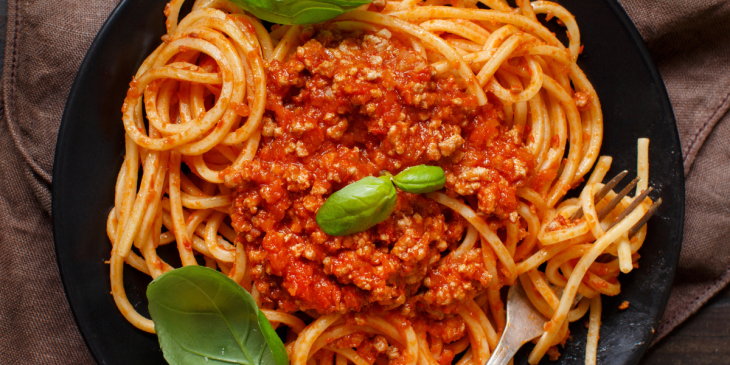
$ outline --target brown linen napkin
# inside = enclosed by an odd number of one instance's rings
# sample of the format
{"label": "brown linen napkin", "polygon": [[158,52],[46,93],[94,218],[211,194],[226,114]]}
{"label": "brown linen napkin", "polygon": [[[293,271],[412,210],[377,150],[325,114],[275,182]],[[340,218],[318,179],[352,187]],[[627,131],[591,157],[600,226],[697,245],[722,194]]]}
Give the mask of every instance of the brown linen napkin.
{"label": "brown linen napkin", "polygon": [[[9,0],[7,38],[2,85],[2,121],[0,131],[0,357],[5,364],[90,364],[94,363],[78,331],[66,300],[56,263],[51,228],[51,175],[56,135],[68,91],[81,61],[94,36],[117,1],[27,1]],[[666,313],[655,337],[656,341],[695,311],[730,280],[730,246],[724,242],[730,234],[730,152],[726,141],[730,140],[730,118],[727,112],[730,102],[730,3],[723,0],[621,0],[647,42],[666,82],[679,124],[687,177],[687,213],[684,244],[677,276]]]}
{"label": "brown linen napkin", "polygon": [[9,0],[5,60],[2,81],[2,121],[0,125],[0,360],[3,364],[95,364],[78,330],[66,299],[56,262],[51,221],[51,176],[57,131],[67,95],[81,61],[95,35],[115,5],[116,1],[25,1]]}

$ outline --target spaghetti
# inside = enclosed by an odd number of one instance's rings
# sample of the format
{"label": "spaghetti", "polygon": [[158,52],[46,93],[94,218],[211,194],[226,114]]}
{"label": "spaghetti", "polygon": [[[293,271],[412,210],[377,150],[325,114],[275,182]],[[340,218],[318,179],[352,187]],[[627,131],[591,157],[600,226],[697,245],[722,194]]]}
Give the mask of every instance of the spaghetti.
{"label": "spaghetti", "polygon": [[[273,326],[288,326],[287,351],[293,365],[400,364],[447,365],[460,355],[459,365],[486,363],[506,325],[501,288],[520,282],[534,306],[550,320],[528,359],[533,365],[547,354],[554,359],[569,336],[568,324],[590,314],[586,363],[595,363],[600,323],[601,295],[617,295],[621,287],[616,277],[635,268],[647,228],[630,237],[628,232],[653,202],[648,198],[616,225],[610,226],[633,200],[627,196],[600,220],[599,213],[616,194],[612,191],[598,202],[593,199],[610,167],[611,157],[598,157],[604,126],[597,93],[575,62],[582,49],[578,27],[571,13],[550,1],[519,1],[515,10],[502,0],[378,1],[316,26],[284,25],[267,30],[261,22],[225,0],[196,0],[191,13],[179,20],[181,0],[172,0],[165,9],[167,34],[135,74],[122,107],[126,152],[116,185],[115,207],[109,214],[107,231],[113,246],[110,262],[112,293],[119,310],[134,326],[154,334],[154,322],[138,314],[126,297],[122,274],[124,263],[154,278],[174,268],[158,256],[157,247],[175,243],[182,265],[204,265],[221,271],[250,291]],[[446,172],[446,189],[423,196],[398,191],[398,205],[391,217],[370,230],[347,237],[329,237],[313,223],[317,209],[332,192],[364,177],[426,163],[441,166]],[[648,187],[648,140],[639,140],[637,195]],[[538,13],[557,18],[567,29],[569,44],[565,46],[536,19]],[[594,168],[578,198],[564,198]],[[569,219],[580,207],[584,218]]]}

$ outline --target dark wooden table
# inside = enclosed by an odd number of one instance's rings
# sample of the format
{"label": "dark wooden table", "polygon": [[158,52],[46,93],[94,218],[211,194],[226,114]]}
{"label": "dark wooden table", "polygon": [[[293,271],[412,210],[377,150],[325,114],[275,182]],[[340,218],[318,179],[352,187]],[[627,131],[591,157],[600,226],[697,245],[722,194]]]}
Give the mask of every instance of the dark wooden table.
{"label": "dark wooden table", "polygon": [[[696,314],[689,319],[647,352],[642,361],[641,365],[730,365],[730,287],[728,287],[711,300]],[[7,15],[7,0],[0,0],[0,55],[4,55]],[[5,60],[0,57],[0,70]]]}
{"label": "dark wooden table", "polygon": [[694,315],[668,335],[656,345],[648,350],[641,364],[646,365],[711,365],[730,364],[730,287],[726,287]]}

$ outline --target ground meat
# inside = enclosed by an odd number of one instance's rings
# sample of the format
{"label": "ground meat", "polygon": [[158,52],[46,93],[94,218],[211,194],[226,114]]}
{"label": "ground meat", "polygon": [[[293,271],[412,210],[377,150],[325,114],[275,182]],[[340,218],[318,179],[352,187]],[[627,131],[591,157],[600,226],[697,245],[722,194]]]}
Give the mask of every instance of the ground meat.
{"label": "ground meat", "polygon": [[457,312],[461,303],[474,297],[476,293],[490,284],[492,278],[485,269],[480,248],[476,248],[459,257],[449,255],[430,271],[423,283],[428,290],[423,296],[423,300],[430,306],[440,308],[444,313]]}
{"label": "ground meat", "polygon": [[355,348],[360,346],[363,341],[367,339],[368,334],[364,332],[358,332],[339,338],[332,342],[332,345],[339,348]]}
{"label": "ground meat", "polygon": [[381,335],[374,335],[363,332],[360,332],[345,336],[334,341],[332,345],[339,348],[356,348],[358,354],[370,363],[373,363],[377,356],[386,352],[389,346],[386,338]]}
{"label": "ground meat", "polygon": [[429,320],[426,327],[428,333],[439,338],[446,343],[453,342],[462,338],[466,333],[466,326],[462,318],[458,315],[451,315],[442,320]]}
{"label": "ground meat", "polygon": [[534,158],[524,146],[517,133],[509,133],[507,128],[500,123],[496,110],[492,109],[489,118],[475,118],[463,128],[465,142],[461,149],[459,163],[440,163],[446,173],[446,188],[461,196],[477,195],[479,212],[490,214],[494,214],[501,218],[505,218],[516,209],[517,199],[515,194],[518,187],[523,186],[529,181],[534,165]]}
{"label": "ground meat", "polygon": [[226,183],[235,189],[231,221],[248,255],[252,278],[265,307],[293,311],[311,309],[321,313],[357,311],[367,306],[423,308],[442,312],[470,298],[491,279],[485,271],[477,249],[457,261],[441,257],[459,245],[467,223],[458,215],[423,196],[398,191],[396,209],[387,220],[364,232],[337,238],[325,234],[315,222],[316,212],[330,194],[367,176],[378,176],[386,171],[395,174],[410,166],[423,164],[440,165],[447,174],[446,193],[474,200],[480,213],[505,216],[516,209],[515,188],[528,182],[535,163],[520,138],[501,122],[503,108],[493,96],[485,106],[479,106],[475,97],[468,95],[453,77],[437,77],[425,58],[393,36],[387,38],[372,34],[341,34],[324,26],[302,33],[314,35],[294,52],[286,62],[273,61],[267,68],[267,100],[262,129],[263,137],[255,157],[237,170],[225,171]]}

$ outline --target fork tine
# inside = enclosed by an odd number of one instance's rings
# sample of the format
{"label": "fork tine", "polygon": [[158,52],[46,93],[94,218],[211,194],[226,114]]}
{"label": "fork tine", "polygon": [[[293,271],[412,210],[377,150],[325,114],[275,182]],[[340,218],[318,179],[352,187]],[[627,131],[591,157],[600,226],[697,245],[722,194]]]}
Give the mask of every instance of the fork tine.
{"label": "fork tine", "polygon": [[599,221],[601,220],[612,211],[619,202],[633,189],[640,179],[639,177],[636,177],[613,198],[598,214]]}
{"label": "fork tine", "polygon": [[[604,198],[607,193],[613,189],[629,172],[625,170],[618,174],[612,179],[604,185],[605,186],[594,195],[594,204]],[[572,221],[581,217],[582,217],[583,213],[582,206],[568,219]]]}
{"label": "fork tine", "polygon": [[656,202],[655,201],[645,214],[629,231],[629,239],[631,239],[647,222],[651,217],[657,210],[662,203],[662,199],[660,197]]}
{"label": "fork tine", "polygon": [[636,208],[640,204],[641,204],[653,189],[653,187],[650,187],[637,197],[635,197],[631,204],[611,223],[607,229],[607,230],[611,228],[618,222],[622,220]]}

